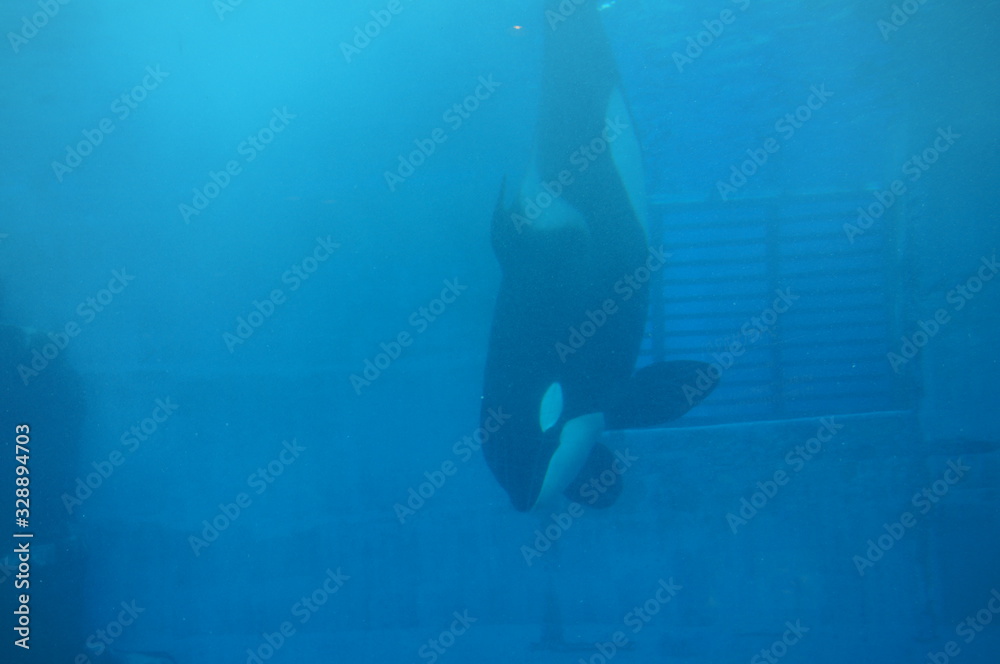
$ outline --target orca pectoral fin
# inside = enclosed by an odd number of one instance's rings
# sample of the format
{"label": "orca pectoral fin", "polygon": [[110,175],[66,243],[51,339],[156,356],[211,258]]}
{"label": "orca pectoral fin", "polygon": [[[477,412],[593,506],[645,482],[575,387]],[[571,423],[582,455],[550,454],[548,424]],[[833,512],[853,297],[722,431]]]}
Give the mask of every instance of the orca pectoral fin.
{"label": "orca pectoral fin", "polygon": [[672,361],[655,363],[638,371],[615,393],[606,412],[608,429],[623,429],[644,428],[661,425],[681,417],[712,391],[718,382],[712,378],[707,363],[696,361]]}

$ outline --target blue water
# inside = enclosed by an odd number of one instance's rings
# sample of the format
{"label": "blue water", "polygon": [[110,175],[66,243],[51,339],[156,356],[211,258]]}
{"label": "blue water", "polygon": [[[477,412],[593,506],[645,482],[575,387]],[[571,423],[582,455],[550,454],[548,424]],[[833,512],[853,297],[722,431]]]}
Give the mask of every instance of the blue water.
{"label": "blue water", "polygon": [[[2,662],[592,662],[995,662],[1000,651],[1000,428],[996,415],[1000,281],[994,280],[1000,221],[992,200],[1000,170],[999,3],[727,1],[704,4],[618,0],[602,10],[642,149],[652,237],[674,261],[650,282],[653,304],[640,362],[691,358],[719,365],[719,389],[668,429],[608,433],[606,443],[621,455],[622,497],[607,511],[569,504],[531,515],[517,514],[483,462],[477,439],[483,364],[499,273],[489,242],[489,223],[502,177],[519,178],[531,151],[544,23],[537,0],[492,6],[422,0],[335,3],[184,0],[168,4],[7,0],[0,5],[0,197],[0,351],[3,357],[3,506],[11,534],[32,532],[30,574],[18,579],[20,538],[8,537],[0,561]],[[31,527],[15,523],[17,466],[31,471]],[[759,326],[779,288],[799,297],[788,311]],[[28,630],[18,636],[20,595],[30,591]],[[16,447],[21,423],[29,424],[29,455]]]}

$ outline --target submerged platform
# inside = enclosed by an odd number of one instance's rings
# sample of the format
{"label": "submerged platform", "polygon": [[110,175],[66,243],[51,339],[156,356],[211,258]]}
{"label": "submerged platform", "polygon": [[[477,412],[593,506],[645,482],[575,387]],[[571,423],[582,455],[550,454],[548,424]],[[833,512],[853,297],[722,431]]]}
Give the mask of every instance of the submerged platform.
{"label": "submerged platform", "polygon": [[[627,460],[603,480],[626,483],[619,504],[609,510],[564,506],[535,516],[512,512],[478,456],[469,460],[401,521],[394,506],[407,501],[407,490],[376,491],[348,507],[327,498],[337,487],[279,484],[227,527],[209,547],[194,555],[188,539],[202,528],[195,519],[174,529],[155,519],[101,522],[90,535],[99,545],[90,567],[93,622],[101,625],[106,604],[136,598],[147,612],[119,638],[122,650],[169,651],[179,662],[282,662],[366,661],[587,662],[692,662],[749,661],[763,651],[790,662],[924,662],[928,654],[959,648],[963,664],[993,663],[1000,646],[1000,600],[992,600],[1000,586],[1000,446],[982,441],[924,441],[912,413],[891,412],[721,426],[610,433],[606,441]],[[330,572],[348,577],[335,592],[323,587]]]}

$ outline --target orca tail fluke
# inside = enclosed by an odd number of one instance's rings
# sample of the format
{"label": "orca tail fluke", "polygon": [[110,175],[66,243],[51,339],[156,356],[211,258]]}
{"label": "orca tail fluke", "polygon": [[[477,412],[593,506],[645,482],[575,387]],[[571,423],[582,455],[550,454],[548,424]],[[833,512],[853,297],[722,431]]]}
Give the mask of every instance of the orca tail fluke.
{"label": "orca tail fluke", "polygon": [[707,363],[687,360],[655,363],[639,370],[615,392],[605,412],[607,428],[611,430],[646,428],[662,425],[681,417],[710,394],[719,380],[712,377]]}
{"label": "orca tail fluke", "polygon": [[571,205],[579,205],[580,189],[598,185],[611,175],[607,160],[591,163],[586,171],[576,171],[576,166],[567,161],[580,147],[600,137],[605,125],[607,107],[613,91],[620,81],[612,46],[605,33],[600,14],[591,3],[577,7],[564,0],[547,0],[545,15],[545,36],[539,114],[536,129],[537,166],[539,179],[544,182],[553,181],[565,169],[574,170],[577,186],[568,189],[564,194]]}

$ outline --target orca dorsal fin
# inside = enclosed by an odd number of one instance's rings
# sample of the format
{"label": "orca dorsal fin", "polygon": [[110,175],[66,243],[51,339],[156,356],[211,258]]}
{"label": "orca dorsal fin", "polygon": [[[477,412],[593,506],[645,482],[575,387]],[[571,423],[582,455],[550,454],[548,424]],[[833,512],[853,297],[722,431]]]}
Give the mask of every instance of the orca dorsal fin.
{"label": "orca dorsal fin", "polygon": [[606,410],[607,426],[610,430],[644,428],[661,425],[680,417],[697,404],[714,389],[718,381],[709,374],[709,364],[697,361],[672,361],[655,363],[639,370],[614,393]]}

